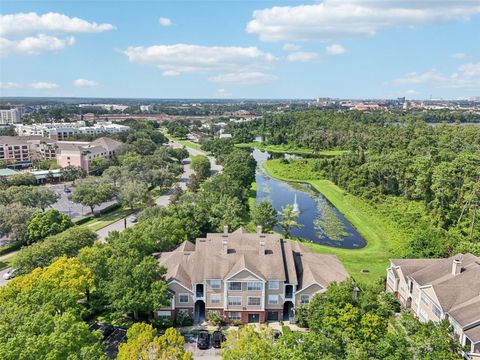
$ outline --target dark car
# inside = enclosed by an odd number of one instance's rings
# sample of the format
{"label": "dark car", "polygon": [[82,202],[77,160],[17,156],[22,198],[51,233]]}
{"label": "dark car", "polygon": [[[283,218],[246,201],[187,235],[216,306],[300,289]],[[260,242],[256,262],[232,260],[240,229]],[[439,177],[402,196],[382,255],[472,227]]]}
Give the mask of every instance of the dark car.
{"label": "dark car", "polygon": [[200,331],[197,337],[197,347],[200,349],[208,349],[210,346],[210,334],[206,331]]}
{"label": "dark car", "polygon": [[211,337],[211,342],[213,347],[215,348],[219,348],[221,347],[221,343],[225,341],[226,339],[224,334],[220,331],[214,331],[214,332]]}
{"label": "dark car", "polygon": [[71,189],[69,187],[65,187],[64,190],[65,193],[71,193]]}
{"label": "dark car", "polygon": [[105,339],[111,335],[115,330],[115,328],[113,325],[102,323],[94,323],[90,325],[88,329],[91,331],[97,330],[98,331],[102,334],[103,338]]}

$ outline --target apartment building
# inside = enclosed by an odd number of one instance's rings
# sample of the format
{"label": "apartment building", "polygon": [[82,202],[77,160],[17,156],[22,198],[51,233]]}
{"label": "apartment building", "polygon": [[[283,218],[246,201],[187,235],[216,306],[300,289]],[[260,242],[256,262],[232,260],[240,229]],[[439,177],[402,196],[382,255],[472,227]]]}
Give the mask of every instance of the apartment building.
{"label": "apartment building", "polygon": [[463,345],[470,349],[464,354],[467,359],[480,359],[480,258],[471,254],[459,254],[446,259],[395,259],[390,261],[390,266],[387,270],[387,279],[386,290],[395,294],[403,306],[409,309],[423,322],[432,321],[437,322],[443,319],[448,319],[453,328],[453,336]]}
{"label": "apartment building", "polygon": [[0,136],[0,161],[3,161],[11,163],[27,163],[32,161],[32,154],[29,143],[24,139],[18,137],[6,136]]}
{"label": "apartment building", "polygon": [[21,122],[21,113],[20,109],[16,108],[12,108],[14,109],[7,109],[9,110],[1,109],[0,110],[0,125],[9,125],[16,124]]}
{"label": "apartment building", "polygon": [[65,140],[79,134],[97,135],[104,134],[114,134],[128,131],[129,127],[124,125],[116,124],[107,121],[99,122],[91,126],[86,125],[85,121],[77,121],[79,122],[65,123],[47,123],[27,125],[15,125],[16,133],[20,136],[40,136],[61,141]]}
{"label": "apartment building", "polygon": [[330,283],[345,281],[349,275],[336,256],[315,253],[299,243],[281,239],[277,234],[263,234],[260,226],[254,234],[246,232],[241,228],[230,234],[225,226],[224,233],[209,233],[205,238],[197,239],[195,244],[186,241],[174,251],[155,254],[160,264],[167,269],[166,278],[173,297],[170,306],[159,310],[156,316],[172,318],[180,311],[186,311],[193,315],[196,321],[204,321],[213,312],[218,312],[227,321],[239,320],[245,323],[262,323],[266,321],[292,320],[295,307],[308,303],[315,294],[325,292]]}
{"label": "apartment building", "polygon": [[113,159],[116,156],[118,149],[122,143],[112,139],[103,137],[90,142],[57,142],[58,149],[56,157],[58,165],[61,167],[73,166],[80,167],[88,173],[91,168],[91,161],[99,157],[109,160]]}

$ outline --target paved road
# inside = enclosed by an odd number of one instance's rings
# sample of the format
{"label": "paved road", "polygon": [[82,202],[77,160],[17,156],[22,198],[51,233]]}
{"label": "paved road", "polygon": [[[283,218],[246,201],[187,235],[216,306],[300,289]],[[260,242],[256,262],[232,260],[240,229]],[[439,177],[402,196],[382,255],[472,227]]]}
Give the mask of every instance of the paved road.
{"label": "paved road", "polygon": [[[100,241],[104,241],[110,231],[123,231],[124,229],[134,225],[135,223],[131,221],[135,215],[134,214],[127,216],[127,220],[125,224],[125,219],[121,219],[97,231],[98,238]],[[184,170],[178,182],[179,186],[184,190],[187,188],[186,185],[191,174],[193,174],[193,170],[191,168],[189,159],[184,159],[183,164]],[[170,202],[171,190],[165,194],[156,199],[156,206],[167,206]],[[209,155],[209,160],[211,164],[212,173],[218,172],[222,170],[222,165],[217,165],[215,159]],[[205,155],[205,153],[201,151],[187,147],[186,149],[189,151],[190,155]],[[184,147],[176,142],[171,142],[171,146],[178,147]]]}
{"label": "paved road", "polygon": [[0,286],[1,286],[5,285],[8,281],[9,280],[4,280],[3,275],[9,270],[10,270],[8,267],[7,269],[1,270],[0,273]]}

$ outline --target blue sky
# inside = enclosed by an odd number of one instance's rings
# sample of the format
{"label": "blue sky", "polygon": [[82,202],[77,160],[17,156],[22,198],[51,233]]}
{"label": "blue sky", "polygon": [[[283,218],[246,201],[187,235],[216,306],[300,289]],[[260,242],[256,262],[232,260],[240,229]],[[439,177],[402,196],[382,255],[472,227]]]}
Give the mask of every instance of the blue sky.
{"label": "blue sky", "polygon": [[3,1],[0,10],[0,95],[5,96],[73,96],[106,97],[195,98],[314,98],[318,96],[349,98],[388,98],[403,96],[414,99],[443,98],[466,98],[480,95],[480,0],[404,0],[327,0],[315,2],[288,1],[48,1]]}

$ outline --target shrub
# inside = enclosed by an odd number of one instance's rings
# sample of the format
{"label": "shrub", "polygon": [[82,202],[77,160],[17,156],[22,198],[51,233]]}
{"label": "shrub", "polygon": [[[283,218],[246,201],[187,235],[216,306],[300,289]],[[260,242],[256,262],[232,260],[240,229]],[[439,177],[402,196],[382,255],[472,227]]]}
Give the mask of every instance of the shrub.
{"label": "shrub", "polygon": [[176,316],[175,320],[175,324],[178,326],[189,326],[193,325],[193,319],[189,312],[187,311],[179,311]]}
{"label": "shrub", "polygon": [[231,321],[230,325],[235,326],[242,326],[243,324],[244,323],[240,320],[235,320]]}
{"label": "shrub", "polygon": [[208,319],[209,323],[213,326],[220,326],[223,324],[223,320],[221,315],[220,312],[216,311],[209,311],[208,315]]}

